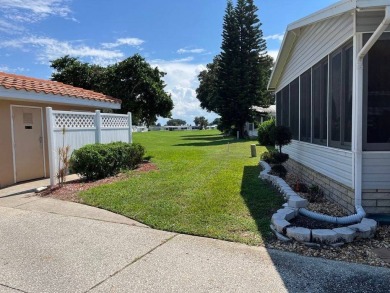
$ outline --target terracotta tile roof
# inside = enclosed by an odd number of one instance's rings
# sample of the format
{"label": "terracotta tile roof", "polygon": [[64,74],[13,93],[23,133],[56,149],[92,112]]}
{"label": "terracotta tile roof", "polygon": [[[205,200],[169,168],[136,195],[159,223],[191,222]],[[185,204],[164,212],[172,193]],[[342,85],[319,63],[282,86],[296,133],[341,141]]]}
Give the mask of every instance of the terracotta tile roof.
{"label": "terracotta tile roof", "polygon": [[121,103],[121,100],[99,93],[89,90],[87,90],[69,85],[59,82],[52,81],[39,79],[18,75],[0,72],[0,85],[8,89],[13,88],[17,90],[25,90],[30,92],[34,91],[37,93],[49,94],[58,95],[82,99],[85,99],[99,101],[113,103]]}

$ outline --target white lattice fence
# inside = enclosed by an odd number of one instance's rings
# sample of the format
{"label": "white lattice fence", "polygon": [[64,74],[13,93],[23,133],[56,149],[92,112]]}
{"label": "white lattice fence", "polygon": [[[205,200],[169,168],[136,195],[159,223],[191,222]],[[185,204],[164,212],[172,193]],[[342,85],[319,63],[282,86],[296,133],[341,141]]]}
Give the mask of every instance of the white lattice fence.
{"label": "white lattice fence", "polygon": [[50,170],[51,185],[55,185],[59,166],[59,159],[58,152],[59,148],[66,146],[70,147],[69,155],[75,150],[87,144],[100,143],[108,143],[117,141],[132,142],[131,112],[126,115],[110,114],[101,114],[100,111],[92,112],[80,112],[58,111],[54,111],[50,108],[46,108],[48,138]]}

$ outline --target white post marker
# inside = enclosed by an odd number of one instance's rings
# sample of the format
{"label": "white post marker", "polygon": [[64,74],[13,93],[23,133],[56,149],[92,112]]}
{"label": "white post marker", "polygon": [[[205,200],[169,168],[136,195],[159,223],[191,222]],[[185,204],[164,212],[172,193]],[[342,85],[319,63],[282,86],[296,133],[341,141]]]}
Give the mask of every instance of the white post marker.
{"label": "white post marker", "polygon": [[132,135],[132,116],[131,112],[128,112],[128,123],[129,139],[129,143],[132,143],[133,142]]}
{"label": "white post marker", "polygon": [[53,112],[51,107],[46,107],[47,132],[48,146],[49,163],[50,181],[50,187],[54,187],[56,183],[56,178],[55,167],[54,156],[55,158],[54,152],[56,152],[55,147],[55,142],[53,117]]}
{"label": "white post marker", "polygon": [[101,129],[101,115],[100,110],[96,110],[95,113],[95,126],[96,130],[95,135],[95,142],[100,144],[102,142]]}

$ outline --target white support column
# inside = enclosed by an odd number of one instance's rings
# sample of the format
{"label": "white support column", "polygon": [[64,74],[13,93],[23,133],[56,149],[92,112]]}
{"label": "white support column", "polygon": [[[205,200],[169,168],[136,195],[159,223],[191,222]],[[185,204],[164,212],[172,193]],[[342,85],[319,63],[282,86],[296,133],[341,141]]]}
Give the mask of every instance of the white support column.
{"label": "white support column", "polygon": [[129,134],[129,143],[132,143],[133,142],[132,135],[132,116],[131,112],[128,112],[128,124],[129,130],[128,128]]}
{"label": "white support column", "polygon": [[50,187],[54,187],[56,183],[56,177],[55,164],[54,160],[55,156],[54,152],[56,152],[55,147],[54,123],[53,116],[53,112],[51,107],[47,107],[46,110],[47,131],[48,147],[49,162],[50,180]]}
{"label": "white support column", "polygon": [[101,124],[101,115],[100,110],[96,110],[95,113],[95,129],[96,127],[95,138],[96,136],[95,141],[97,143],[101,143],[102,141]]}

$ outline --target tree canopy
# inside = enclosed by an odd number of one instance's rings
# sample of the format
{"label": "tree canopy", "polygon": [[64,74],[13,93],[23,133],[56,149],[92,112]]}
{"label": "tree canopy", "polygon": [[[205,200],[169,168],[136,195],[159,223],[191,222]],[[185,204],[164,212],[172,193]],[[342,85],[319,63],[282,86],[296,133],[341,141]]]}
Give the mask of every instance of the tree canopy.
{"label": "tree canopy", "polygon": [[182,126],[187,124],[186,121],[179,119],[170,119],[172,120],[168,120],[166,125],[169,126]]}
{"label": "tree canopy", "polygon": [[225,129],[231,129],[232,125],[239,131],[242,138],[244,131],[245,122],[252,121],[252,106],[268,106],[271,100],[271,96],[266,89],[273,61],[267,54],[266,49],[266,43],[260,28],[261,24],[257,15],[258,8],[254,4],[253,0],[239,0],[234,8],[232,1],[228,0],[223,23],[223,27],[221,53],[215,57],[212,63],[208,64],[206,70],[201,72],[198,77],[200,82],[197,92],[197,96],[200,101],[203,108],[215,112],[221,116],[221,123]]}
{"label": "tree canopy", "polygon": [[195,125],[195,126],[199,126],[201,130],[202,129],[205,129],[208,125],[208,120],[203,116],[199,116],[201,117],[195,117],[194,121]]}
{"label": "tree canopy", "polygon": [[153,68],[139,55],[137,54],[113,65],[105,67],[81,62],[77,58],[66,56],[51,61],[51,66],[56,71],[51,75],[53,80],[102,93],[122,100],[122,107],[118,112],[123,113],[132,112],[133,122],[137,124],[142,123],[150,125],[156,122],[158,116],[170,118],[173,107],[173,102],[170,95],[164,90],[166,86],[162,78],[165,74],[157,68]]}

